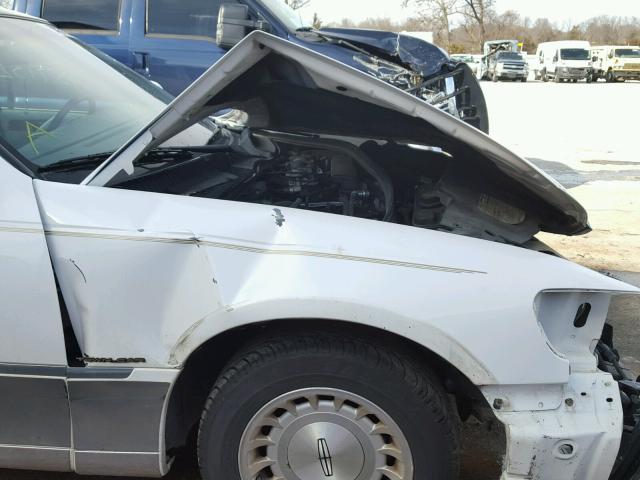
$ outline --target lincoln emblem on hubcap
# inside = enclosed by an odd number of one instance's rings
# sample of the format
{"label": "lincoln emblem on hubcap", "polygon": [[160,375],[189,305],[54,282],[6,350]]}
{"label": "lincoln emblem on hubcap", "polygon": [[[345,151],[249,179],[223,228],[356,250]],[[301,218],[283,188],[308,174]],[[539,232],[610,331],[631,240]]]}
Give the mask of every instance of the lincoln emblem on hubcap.
{"label": "lincoln emblem on hubcap", "polygon": [[370,401],[353,393],[329,387],[311,387],[286,393],[272,400],[259,410],[248,424],[241,439],[238,457],[241,480],[409,480],[414,478],[412,458],[408,443],[401,429],[385,411]]}
{"label": "lincoln emblem on hubcap", "polygon": [[322,468],[324,473],[326,477],[333,477],[333,470],[332,459],[326,439],[321,438],[317,440],[318,452],[318,457],[321,463]]}

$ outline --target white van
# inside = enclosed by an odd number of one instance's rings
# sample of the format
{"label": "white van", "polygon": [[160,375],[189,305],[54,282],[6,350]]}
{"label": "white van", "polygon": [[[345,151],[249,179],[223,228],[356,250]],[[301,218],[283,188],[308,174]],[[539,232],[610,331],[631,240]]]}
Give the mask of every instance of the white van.
{"label": "white van", "polygon": [[593,65],[593,77],[596,82],[600,78],[605,78],[607,82],[624,81],[628,79],[640,80],[640,46],[594,46],[591,50],[591,54]]}
{"label": "white van", "polygon": [[535,72],[535,78],[545,81],[553,80],[557,83],[565,81],[577,82],[579,80],[585,80],[590,83],[592,79],[592,67],[590,50],[591,48],[589,41],[556,41],[538,44],[537,55],[539,63]]}

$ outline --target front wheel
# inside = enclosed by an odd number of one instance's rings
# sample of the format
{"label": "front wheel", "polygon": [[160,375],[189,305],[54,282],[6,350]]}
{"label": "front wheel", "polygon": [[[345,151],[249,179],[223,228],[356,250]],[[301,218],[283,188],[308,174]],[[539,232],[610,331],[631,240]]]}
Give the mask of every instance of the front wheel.
{"label": "front wheel", "polygon": [[207,402],[200,426],[198,452],[202,475],[205,480],[258,480],[289,479],[312,480],[326,478],[345,480],[419,480],[426,479],[441,480],[457,478],[459,467],[456,417],[449,410],[447,398],[438,380],[419,360],[387,349],[381,344],[347,336],[330,335],[319,332],[311,335],[286,335],[261,342],[239,355],[220,376]]}

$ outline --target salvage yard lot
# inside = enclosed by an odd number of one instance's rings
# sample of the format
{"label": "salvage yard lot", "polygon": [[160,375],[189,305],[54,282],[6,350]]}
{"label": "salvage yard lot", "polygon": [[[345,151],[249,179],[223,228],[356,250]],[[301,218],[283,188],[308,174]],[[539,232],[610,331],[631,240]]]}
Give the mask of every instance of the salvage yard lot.
{"label": "salvage yard lot", "polygon": [[[620,84],[587,84],[499,83],[483,82],[490,113],[492,136],[545,170],[569,189],[588,209],[594,231],[588,235],[572,238],[545,235],[540,237],[570,259],[640,286],[640,130],[636,119],[640,108],[640,82]],[[610,319],[617,329],[617,343],[628,365],[640,374],[640,336],[637,329],[640,318],[640,298],[620,297],[613,306]],[[468,480],[498,479],[498,460],[490,443],[485,454],[468,460],[463,479]],[[65,474],[51,474],[0,470],[0,480],[79,480],[83,477]],[[172,480],[195,480],[199,478],[191,460],[185,459],[178,463],[177,468],[168,478]],[[468,433],[470,444],[479,443]],[[96,479],[109,480],[104,477],[91,477]]]}

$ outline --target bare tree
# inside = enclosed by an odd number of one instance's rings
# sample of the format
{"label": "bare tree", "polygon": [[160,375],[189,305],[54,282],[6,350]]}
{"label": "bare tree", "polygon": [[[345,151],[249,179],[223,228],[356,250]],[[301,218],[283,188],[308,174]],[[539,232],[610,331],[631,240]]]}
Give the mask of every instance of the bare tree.
{"label": "bare tree", "polygon": [[585,22],[581,25],[585,38],[589,39],[592,43],[601,44],[619,44],[638,45],[640,38],[640,18],[630,18],[606,16],[602,16],[591,19]]}
{"label": "bare tree", "polygon": [[538,18],[534,23],[531,29],[532,36],[534,40],[537,48],[538,43],[546,42],[555,40],[560,38],[560,32],[548,19],[544,18]]}
{"label": "bare tree", "polygon": [[483,44],[487,39],[487,27],[492,18],[495,14],[494,8],[495,0],[460,0],[462,8],[458,11],[463,15],[464,19],[463,27],[471,37],[475,39],[478,44],[483,48]]}
{"label": "bare tree", "polygon": [[458,9],[459,0],[403,0],[402,6],[407,7],[412,4],[417,7],[420,15],[425,23],[432,23],[436,25],[439,31],[440,36],[444,41],[444,48],[450,52],[452,43],[452,32],[451,19],[456,13]]}
{"label": "bare tree", "polygon": [[419,18],[409,18],[403,21],[397,22],[387,17],[382,17],[378,18],[369,18],[362,21],[356,22],[349,19],[344,19],[339,22],[330,22],[324,26],[331,27],[355,28],[381,30],[393,32],[400,32],[409,31],[413,32],[420,31],[429,31],[433,30],[433,25],[428,23]]}
{"label": "bare tree", "polygon": [[285,3],[295,10],[302,8],[309,4],[311,0],[284,0]]}
{"label": "bare tree", "polygon": [[322,20],[319,16],[318,13],[314,13],[313,15],[312,24],[313,28],[317,30],[321,29],[323,25],[323,21]]}

